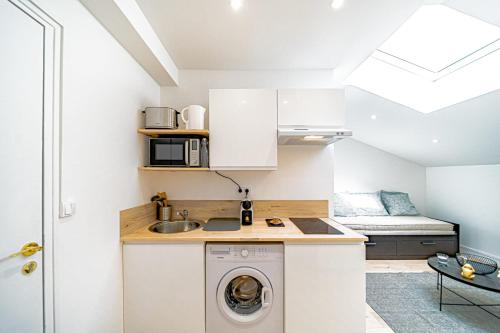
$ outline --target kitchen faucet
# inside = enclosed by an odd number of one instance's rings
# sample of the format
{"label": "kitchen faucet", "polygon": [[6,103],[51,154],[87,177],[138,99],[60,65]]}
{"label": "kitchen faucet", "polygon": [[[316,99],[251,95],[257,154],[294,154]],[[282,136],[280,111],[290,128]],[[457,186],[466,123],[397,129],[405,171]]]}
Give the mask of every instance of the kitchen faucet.
{"label": "kitchen faucet", "polygon": [[177,214],[178,216],[182,216],[185,222],[186,221],[188,220],[189,213],[188,210],[184,209],[182,212],[178,211]]}

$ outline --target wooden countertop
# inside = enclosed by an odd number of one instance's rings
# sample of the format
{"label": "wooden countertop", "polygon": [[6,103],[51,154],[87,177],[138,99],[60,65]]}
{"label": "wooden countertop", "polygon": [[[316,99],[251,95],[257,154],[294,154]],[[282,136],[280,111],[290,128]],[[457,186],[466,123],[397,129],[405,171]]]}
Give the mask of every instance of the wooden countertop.
{"label": "wooden countertop", "polygon": [[153,233],[147,229],[156,222],[149,224],[121,237],[121,241],[126,243],[177,242],[251,242],[271,242],[276,241],[290,243],[361,243],[369,240],[365,236],[357,233],[328,218],[321,219],[344,233],[343,235],[304,234],[287,218],[281,218],[286,227],[268,227],[264,218],[256,218],[251,226],[241,226],[241,229],[237,231],[205,231],[201,228],[187,232],[167,234]]}

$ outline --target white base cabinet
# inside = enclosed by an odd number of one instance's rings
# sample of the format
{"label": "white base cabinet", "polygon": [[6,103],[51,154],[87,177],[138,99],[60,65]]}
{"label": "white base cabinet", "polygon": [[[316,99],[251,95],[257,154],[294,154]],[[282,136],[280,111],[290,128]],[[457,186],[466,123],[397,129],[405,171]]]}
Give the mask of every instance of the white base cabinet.
{"label": "white base cabinet", "polygon": [[205,282],[204,243],[195,244],[124,244],[123,248],[124,278],[124,333],[130,333],[205,333]]}
{"label": "white base cabinet", "polygon": [[363,244],[353,245],[285,244],[285,333],[347,333],[365,333],[365,248]]}

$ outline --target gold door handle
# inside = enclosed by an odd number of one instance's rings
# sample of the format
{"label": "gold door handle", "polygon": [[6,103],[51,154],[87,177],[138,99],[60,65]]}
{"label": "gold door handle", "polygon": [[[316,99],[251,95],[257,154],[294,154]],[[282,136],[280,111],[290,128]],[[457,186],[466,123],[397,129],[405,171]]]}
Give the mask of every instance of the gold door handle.
{"label": "gold door handle", "polygon": [[43,250],[43,246],[39,246],[38,243],[34,242],[31,242],[24,245],[19,252],[14,253],[9,256],[12,257],[16,257],[22,255],[25,257],[28,257],[38,252]]}

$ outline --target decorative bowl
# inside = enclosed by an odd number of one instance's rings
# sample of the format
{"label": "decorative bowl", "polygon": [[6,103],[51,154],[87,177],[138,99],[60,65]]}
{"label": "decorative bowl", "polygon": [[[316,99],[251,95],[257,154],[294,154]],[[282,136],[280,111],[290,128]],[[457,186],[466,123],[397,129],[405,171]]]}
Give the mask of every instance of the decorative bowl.
{"label": "decorative bowl", "polygon": [[469,264],[475,269],[475,274],[484,275],[490,274],[496,271],[498,267],[496,261],[490,258],[478,255],[473,254],[461,253],[456,253],[456,259],[459,265],[464,266],[465,264]]}

